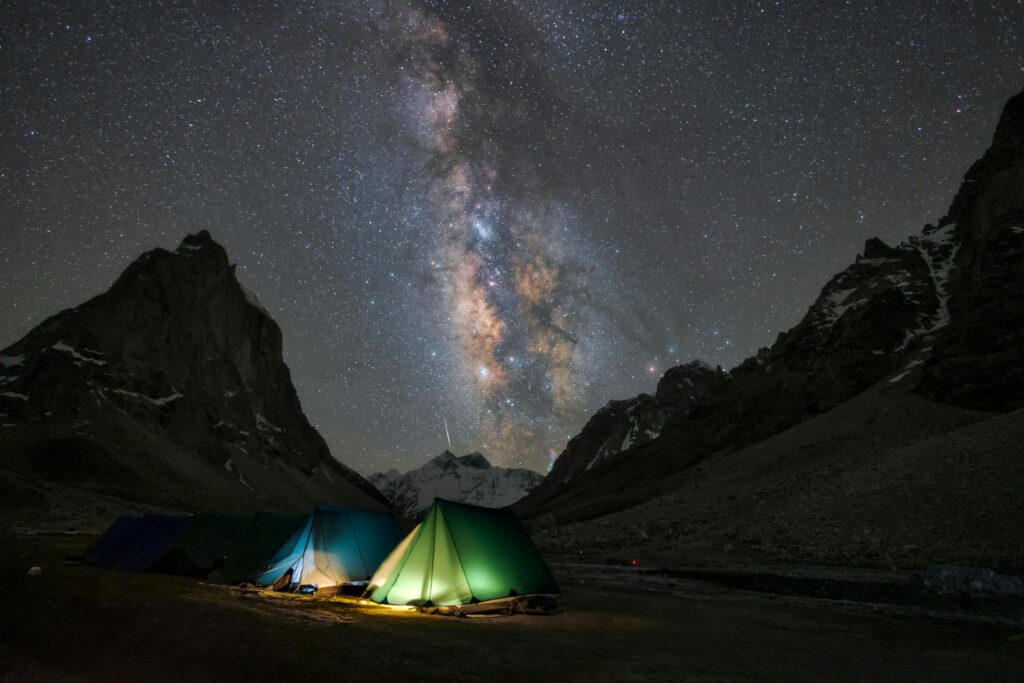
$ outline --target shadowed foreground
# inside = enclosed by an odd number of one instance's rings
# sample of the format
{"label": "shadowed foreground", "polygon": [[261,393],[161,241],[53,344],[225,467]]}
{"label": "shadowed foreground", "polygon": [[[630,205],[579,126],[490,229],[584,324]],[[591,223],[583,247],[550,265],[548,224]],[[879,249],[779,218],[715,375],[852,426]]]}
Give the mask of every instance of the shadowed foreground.
{"label": "shadowed foreground", "polygon": [[[372,607],[351,599],[321,599],[257,594],[176,577],[124,574],[61,564],[61,558],[85,547],[82,538],[1,536],[0,545],[0,595],[4,604],[0,628],[0,681],[212,681],[307,680],[324,675],[329,680],[757,680],[1021,680],[1024,675],[1024,644],[1002,629],[899,618],[827,603],[722,591],[625,592],[594,585],[565,582],[564,612],[553,616],[457,619]],[[31,565],[43,566],[40,577],[25,574]]]}

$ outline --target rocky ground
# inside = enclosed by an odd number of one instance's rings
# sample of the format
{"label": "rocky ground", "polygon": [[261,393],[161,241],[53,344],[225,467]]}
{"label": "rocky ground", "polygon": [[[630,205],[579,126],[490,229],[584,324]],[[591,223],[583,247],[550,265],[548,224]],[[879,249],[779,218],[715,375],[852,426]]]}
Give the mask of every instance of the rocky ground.
{"label": "rocky ground", "polygon": [[1024,518],[1024,499],[1014,491],[1024,472],[1020,446],[1024,441],[1024,410],[1002,415],[952,408],[901,392],[895,387],[878,387],[830,412],[747,449],[708,460],[676,477],[664,487],[672,492],[628,509],[576,523],[559,524],[553,516],[532,522],[534,536],[545,552],[595,559],[629,556],[650,564],[670,565],[768,563],[884,567],[922,567],[938,563],[977,565],[1014,573],[1024,573],[1020,523]]}
{"label": "rocky ground", "polygon": [[[89,537],[0,535],[0,592],[4,610],[0,625],[0,681],[91,681],[418,680],[510,681],[539,680],[684,680],[707,681],[791,680],[951,681],[956,680],[1017,681],[1024,677],[1024,642],[1017,630],[993,623],[958,620],[937,621],[917,613],[849,603],[752,594],[685,579],[639,579],[630,573],[556,566],[564,588],[563,611],[555,615],[458,619],[371,607],[349,598],[270,597],[176,577],[124,574],[65,564],[61,558],[84,549]],[[26,573],[31,565],[42,568],[39,576]]]}
{"label": "rocky ground", "polygon": [[148,513],[171,514],[192,511],[129,501],[122,498],[85,491],[76,487],[0,471],[0,518],[6,528],[10,528],[66,534],[101,534],[120,514],[132,514],[139,515]]}

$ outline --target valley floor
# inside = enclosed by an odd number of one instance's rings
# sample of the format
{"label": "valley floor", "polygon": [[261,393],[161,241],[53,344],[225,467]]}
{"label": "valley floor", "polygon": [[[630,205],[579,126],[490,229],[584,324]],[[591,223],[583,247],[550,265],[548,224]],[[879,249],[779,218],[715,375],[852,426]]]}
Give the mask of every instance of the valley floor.
{"label": "valley floor", "polygon": [[[82,551],[90,539],[81,536],[0,536],[0,681],[101,681],[414,680],[514,681],[677,680],[869,680],[873,681],[1024,680],[1024,639],[1004,627],[961,621],[942,623],[909,613],[834,602],[747,593],[688,581],[658,583],[614,579],[615,573],[556,565],[564,587],[563,612],[550,616],[457,619],[372,607],[347,598],[324,599],[256,594],[176,577],[124,574],[65,564],[62,558]],[[27,576],[27,568],[42,566],[41,576]]]}

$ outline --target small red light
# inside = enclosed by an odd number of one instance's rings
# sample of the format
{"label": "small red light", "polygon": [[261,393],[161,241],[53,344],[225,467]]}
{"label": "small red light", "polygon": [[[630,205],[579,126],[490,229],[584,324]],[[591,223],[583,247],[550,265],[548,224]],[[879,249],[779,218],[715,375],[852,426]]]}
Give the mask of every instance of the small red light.
{"label": "small red light", "polygon": [[632,566],[636,566],[638,563],[639,562],[635,559],[633,559],[629,562]]}

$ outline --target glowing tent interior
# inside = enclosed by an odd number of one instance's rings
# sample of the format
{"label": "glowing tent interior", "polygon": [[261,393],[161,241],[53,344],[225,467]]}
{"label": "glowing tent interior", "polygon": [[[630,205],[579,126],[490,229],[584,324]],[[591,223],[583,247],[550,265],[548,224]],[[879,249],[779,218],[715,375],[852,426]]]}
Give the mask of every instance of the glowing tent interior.
{"label": "glowing tent interior", "polygon": [[387,557],[373,576],[367,589],[367,597],[381,604],[427,606],[466,605],[516,596],[560,594],[559,586],[529,536],[513,513],[437,499],[422,521]]}
{"label": "glowing tent interior", "polygon": [[320,505],[306,521],[249,580],[258,585],[297,589],[302,591],[329,592],[345,585],[365,583],[382,561],[401,539],[402,532],[395,518],[389,513]]}

